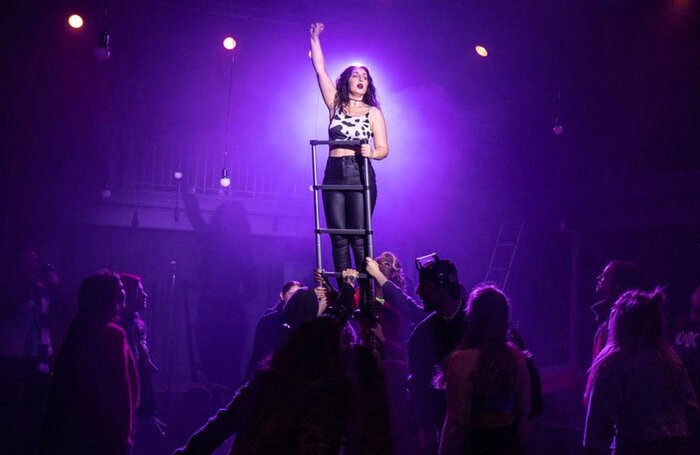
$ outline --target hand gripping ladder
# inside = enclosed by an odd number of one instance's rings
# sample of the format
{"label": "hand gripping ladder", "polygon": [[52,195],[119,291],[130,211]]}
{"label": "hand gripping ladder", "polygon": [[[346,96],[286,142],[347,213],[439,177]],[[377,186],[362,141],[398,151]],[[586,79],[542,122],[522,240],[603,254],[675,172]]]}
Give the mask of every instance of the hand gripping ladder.
{"label": "hand gripping ladder", "polygon": [[[335,141],[310,140],[312,154],[314,210],[316,261],[316,266],[319,270],[323,270],[322,263],[321,234],[361,235],[365,237],[366,256],[374,258],[373,247],[373,236],[371,216],[369,177],[369,159],[363,156],[363,184],[357,185],[319,185],[318,181],[317,160],[317,146],[322,145],[348,147],[357,147],[368,142],[361,140]],[[320,190],[351,191],[363,191],[365,229],[337,229],[321,228],[320,223],[319,194]],[[367,302],[374,299],[374,289],[369,282],[370,277],[364,273],[360,273],[358,279],[368,279],[367,293]],[[334,277],[342,277],[342,270],[332,272],[325,272],[323,276]],[[356,268],[360,268],[361,264],[355,264]]]}

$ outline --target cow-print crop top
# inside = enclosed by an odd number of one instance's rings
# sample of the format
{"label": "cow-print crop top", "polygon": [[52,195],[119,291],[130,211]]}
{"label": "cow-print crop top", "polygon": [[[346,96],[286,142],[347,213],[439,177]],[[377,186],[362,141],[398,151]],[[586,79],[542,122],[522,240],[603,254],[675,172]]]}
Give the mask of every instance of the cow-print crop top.
{"label": "cow-print crop top", "polygon": [[329,140],[360,140],[364,139],[368,140],[373,137],[370,124],[369,116],[369,112],[365,114],[357,116],[350,116],[344,113],[341,108],[332,116],[329,126]]}

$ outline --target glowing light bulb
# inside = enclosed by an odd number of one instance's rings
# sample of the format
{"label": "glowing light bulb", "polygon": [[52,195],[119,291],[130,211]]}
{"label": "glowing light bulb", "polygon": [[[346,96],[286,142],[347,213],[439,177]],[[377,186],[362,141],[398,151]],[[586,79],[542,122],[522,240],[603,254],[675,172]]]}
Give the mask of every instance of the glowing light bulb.
{"label": "glowing light bulb", "polygon": [[552,130],[555,135],[561,135],[563,132],[563,127],[558,116],[557,118],[556,116]]}
{"label": "glowing light bulb", "polygon": [[180,171],[175,171],[173,175],[176,180],[178,180],[182,179],[183,175],[184,174]]}
{"label": "glowing light bulb", "polygon": [[228,174],[228,170],[224,167],[222,171],[222,176],[220,180],[220,185],[225,188],[226,188],[230,187],[231,181]]}
{"label": "glowing light bulb", "polygon": [[82,17],[77,14],[73,14],[68,17],[68,23],[70,27],[74,29],[78,29],[82,27],[84,25],[84,21]]}
{"label": "glowing light bulb", "polygon": [[488,52],[485,47],[481,46],[482,45],[477,45],[476,47],[475,45],[475,50],[478,55],[482,57],[486,57],[488,56]]}
{"label": "glowing light bulb", "polygon": [[223,41],[223,45],[225,49],[229,50],[233,50],[236,46],[237,45],[236,40],[232,37],[226,37]]}

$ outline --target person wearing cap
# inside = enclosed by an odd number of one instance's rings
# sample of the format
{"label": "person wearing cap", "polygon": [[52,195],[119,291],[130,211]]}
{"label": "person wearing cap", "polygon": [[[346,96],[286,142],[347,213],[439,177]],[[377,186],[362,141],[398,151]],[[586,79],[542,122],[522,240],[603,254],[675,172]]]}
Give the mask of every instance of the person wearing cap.
{"label": "person wearing cap", "polygon": [[279,293],[279,300],[274,307],[267,309],[258,322],[256,327],[253,345],[250,358],[245,375],[245,380],[252,378],[253,373],[261,361],[280,345],[283,339],[283,333],[282,326],[284,322],[283,317],[283,308],[296,291],[303,287],[303,284],[297,281],[288,281],[282,287]]}
{"label": "person wearing cap", "polygon": [[297,290],[284,306],[283,311],[283,318],[284,322],[292,331],[303,323],[321,315],[325,309],[320,306],[318,298],[316,294],[313,290],[304,287]]}
{"label": "person wearing cap", "polygon": [[426,453],[433,453],[437,451],[439,434],[445,417],[446,407],[444,393],[433,387],[433,378],[436,368],[441,368],[449,354],[454,350],[466,331],[467,321],[464,309],[463,288],[459,281],[456,267],[451,261],[442,259],[435,254],[416,259],[419,275],[419,282],[417,293],[422,300],[425,311],[429,313],[427,317],[417,325],[409,339],[408,346],[409,368],[410,372],[409,387],[416,426],[418,431],[421,448]]}

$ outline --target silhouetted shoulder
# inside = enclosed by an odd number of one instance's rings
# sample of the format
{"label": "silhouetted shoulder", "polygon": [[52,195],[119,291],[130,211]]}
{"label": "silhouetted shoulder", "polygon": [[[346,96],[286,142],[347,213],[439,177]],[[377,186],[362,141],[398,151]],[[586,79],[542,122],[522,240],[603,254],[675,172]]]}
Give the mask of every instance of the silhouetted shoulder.
{"label": "silhouetted shoulder", "polygon": [[121,327],[116,324],[112,323],[107,323],[101,331],[101,332],[105,339],[108,343],[121,344],[126,343],[126,335],[124,331]]}
{"label": "silhouetted shoulder", "polygon": [[523,359],[524,361],[524,356],[520,348],[511,342],[508,342],[507,345],[512,355],[517,359]]}

